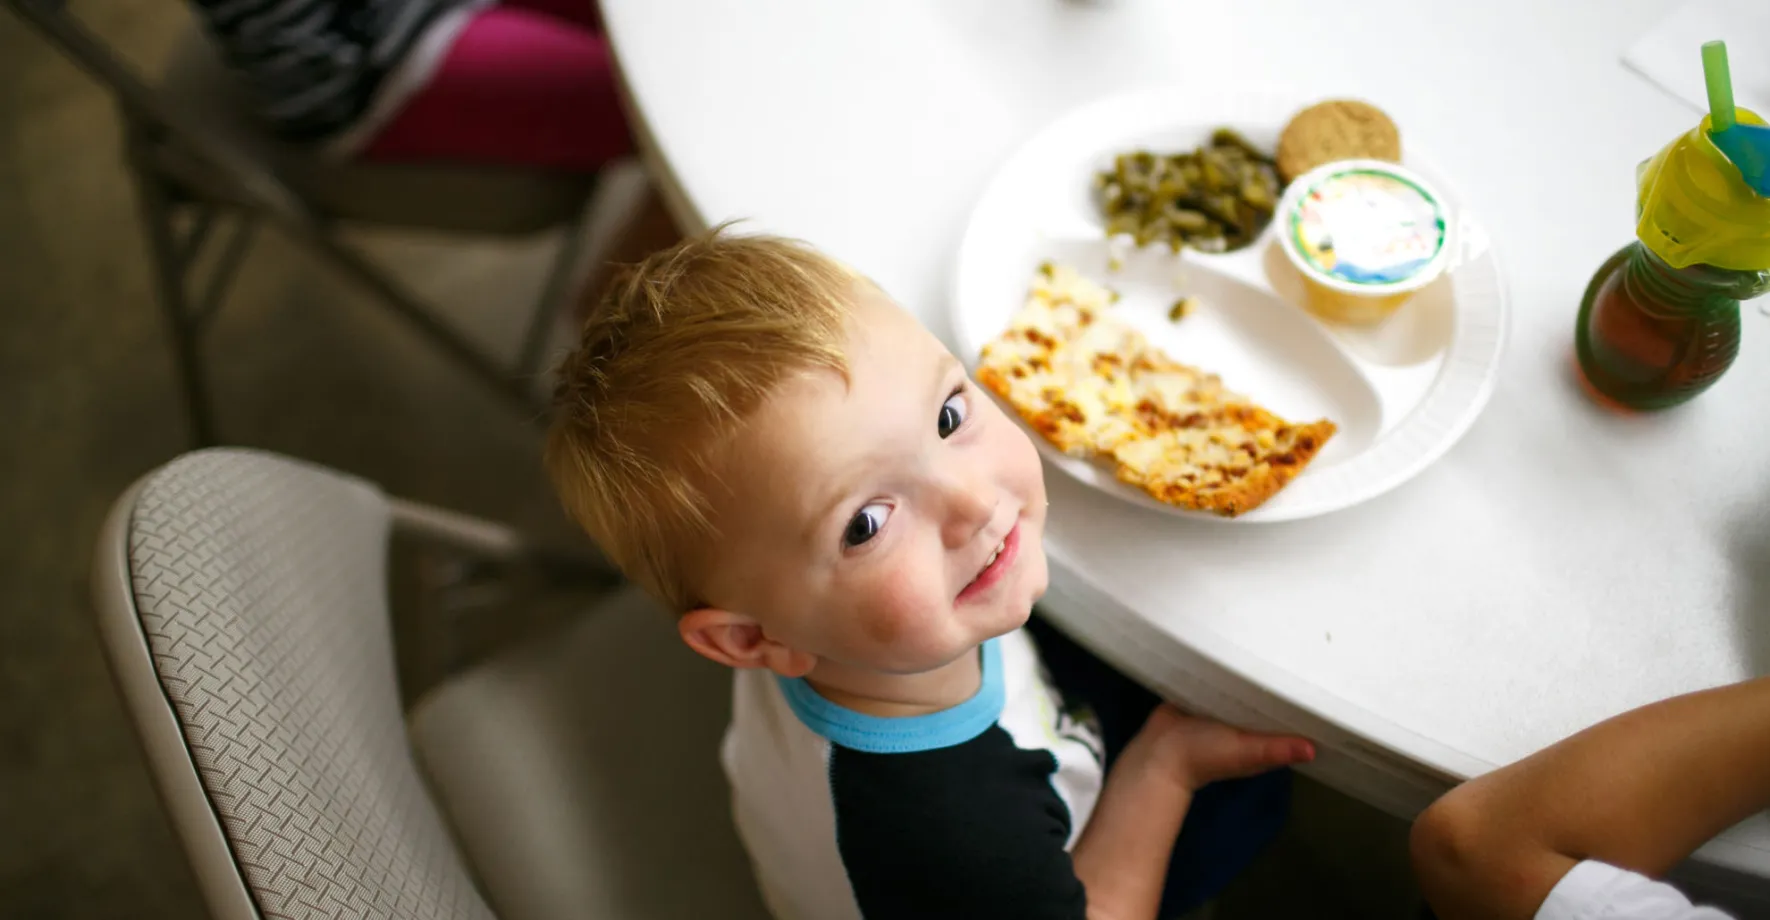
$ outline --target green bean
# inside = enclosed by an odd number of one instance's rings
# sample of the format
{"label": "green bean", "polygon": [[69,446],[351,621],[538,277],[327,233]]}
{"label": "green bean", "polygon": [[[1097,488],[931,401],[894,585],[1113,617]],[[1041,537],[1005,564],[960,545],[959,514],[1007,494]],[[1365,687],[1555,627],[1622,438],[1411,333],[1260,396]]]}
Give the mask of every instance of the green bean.
{"label": "green bean", "polygon": [[1148,150],[1134,150],[1114,156],[1111,167],[1094,175],[1094,188],[1108,236],[1130,236],[1138,247],[1164,242],[1174,251],[1185,245],[1204,251],[1220,252],[1244,246],[1257,238],[1271,218],[1283,189],[1271,159],[1234,130],[1222,127],[1212,133],[1209,144],[1186,153],[1158,154]]}

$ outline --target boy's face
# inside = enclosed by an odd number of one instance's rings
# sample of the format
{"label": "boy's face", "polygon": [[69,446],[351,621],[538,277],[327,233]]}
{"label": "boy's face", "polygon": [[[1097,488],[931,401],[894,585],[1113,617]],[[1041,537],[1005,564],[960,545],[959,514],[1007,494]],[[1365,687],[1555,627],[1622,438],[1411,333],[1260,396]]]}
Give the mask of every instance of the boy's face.
{"label": "boy's face", "polygon": [[988,639],[1021,627],[1048,582],[1041,537],[1047,503],[1037,451],[1025,433],[1001,412],[935,337],[872,285],[857,284],[847,349],[850,380],[822,370],[791,379],[767,400],[733,446],[721,471],[730,494],[714,508],[721,535],[704,586],[707,603],[754,620],[768,640],[842,667],[894,673],[919,673],[949,663]]}

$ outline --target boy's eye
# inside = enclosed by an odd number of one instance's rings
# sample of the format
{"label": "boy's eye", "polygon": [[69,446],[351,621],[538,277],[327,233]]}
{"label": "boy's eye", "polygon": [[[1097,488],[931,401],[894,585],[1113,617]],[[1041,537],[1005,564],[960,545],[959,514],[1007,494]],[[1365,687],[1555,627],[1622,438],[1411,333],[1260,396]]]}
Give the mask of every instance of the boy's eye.
{"label": "boy's eye", "polygon": [[962,393],[956,391],[942,406],[938,417],[937,428],[939,436],[944,439],[953,434],[964,422],[968,414],[968,406]]}
{"label": "boy's eye", "polygon": [[863,508],[848,522],[843,535],[843,545],[848,548],[857,547],[871,540],[882,528],[890,513],[890,506],[880,503],[874,503]]}

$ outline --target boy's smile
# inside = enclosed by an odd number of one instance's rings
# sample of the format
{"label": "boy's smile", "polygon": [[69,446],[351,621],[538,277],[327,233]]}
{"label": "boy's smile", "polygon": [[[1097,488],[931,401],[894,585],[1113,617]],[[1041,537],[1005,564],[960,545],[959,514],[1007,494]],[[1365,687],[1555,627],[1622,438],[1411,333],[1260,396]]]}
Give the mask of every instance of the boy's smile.
{"label": "boy's smile", "polygon": [[727,646],[717,659],[809,677],[818,688],[915,705],[949,693],[933,689],[942,670],[975,674],[975,647],[1022,625],[1048,581],[1041,543],[1046,503],[1040,462],[1030,439],[972,381],[938,340],[876,288],[863,282],[855,284],[847,346],[848,379],[829,371],[810,371],[785,381],[711,461],[722,485],[711,489],[718,539],[701,570],[705,610],[688,613],[682,631],[696,649],[709,653],[690,631],[716,623]]}
{"label": "boy's smile", "polygon": [[994,585],[1001,581],[1005,573],[1012,568],[1017,559],[1020,545],[1020,526],[1017,522],[1006,536],[995,547],[975,578],[962,589],[956,600],[960,603],[972,601],[987,593]]}

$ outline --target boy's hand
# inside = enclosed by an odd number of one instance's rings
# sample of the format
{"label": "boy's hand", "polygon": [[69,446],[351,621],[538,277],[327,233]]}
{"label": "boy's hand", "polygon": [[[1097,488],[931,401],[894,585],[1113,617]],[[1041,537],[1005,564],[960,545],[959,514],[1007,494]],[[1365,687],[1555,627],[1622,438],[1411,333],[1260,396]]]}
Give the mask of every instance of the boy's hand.
{"label": "boy's hand", "polygon": [[1186,715],[1167,703],[1155,709],[1109,771],[1098,802],[1071,854],[1076,873],[1085,886],[1090,920],[1155,918],[1174,845],[1196,790],[1212,781],[1252,775],[1314,758],[1313,745],[1300,738],[1249,733],[1218,722]]}
{"label": "boy's hand", "polygon": [[1244,731],[1216,721],[1187,715],[1168,703],[1154,710],[1137,736],[1127,746],[1123,758],[1149,761],[1140,767],[1159,770],[1176,779],[1188,794],[1214,781],[1257,775],[1284,766],[1307,762],[1315,757],[1312,743],[1297,736],[1262,734]]}

